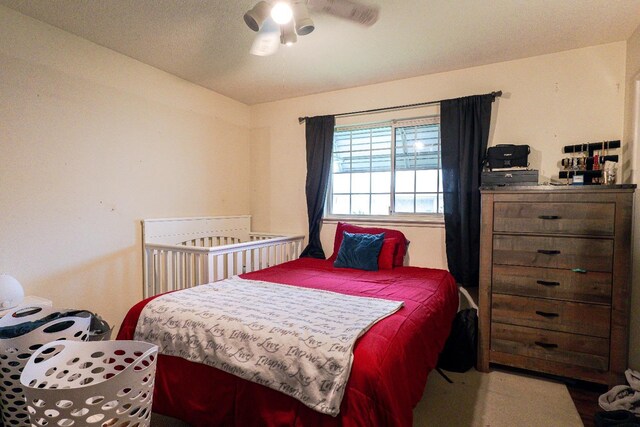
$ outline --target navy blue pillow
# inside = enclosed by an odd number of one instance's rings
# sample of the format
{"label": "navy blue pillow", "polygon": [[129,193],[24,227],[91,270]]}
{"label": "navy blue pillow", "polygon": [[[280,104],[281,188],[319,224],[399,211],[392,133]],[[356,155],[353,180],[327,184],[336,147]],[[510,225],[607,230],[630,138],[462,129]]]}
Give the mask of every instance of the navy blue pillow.
{"label": "navy blue pillow", "polygon": [[384,233],[378,234],[358,234],[343,232],[344,236],[335,261],[333,266],[343,268],[351,268],[372,271],[378,271],[378,257],[382,247],[384,239]]}

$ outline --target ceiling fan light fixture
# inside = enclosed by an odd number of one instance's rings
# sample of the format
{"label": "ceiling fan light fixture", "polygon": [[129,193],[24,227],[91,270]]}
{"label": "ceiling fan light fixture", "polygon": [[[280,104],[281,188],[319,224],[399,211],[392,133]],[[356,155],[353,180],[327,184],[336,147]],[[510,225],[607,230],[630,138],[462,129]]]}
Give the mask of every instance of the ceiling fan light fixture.
{"label": "ceiling fan light fixture", "polygon": [[297,36],[294,25],[293,21],[289,21],[289,23],[281,26],[280,40],[283,45],[289,46],[293,45],[297,40]]}
{"label": "ceiling fan light fixture", "polygon": [[292,20],[293,16],[293,12],[291,7],[289,3],[282,1],[275,3],[271,9],[271,16],[275,22],[281,25],[287,24]]}
{"label": "ceiling fan light fixture", "polygon": [[265,21],[270,15],[271,9],[270,5],[265,1],[259,1],[253,8],[244,14],[244,20],[247,26],[254,31],[259,31]]}
{"label": "ceiling fan light fixture", "polygon": [[309,14],[309,10],[322,12],[367,26],[373,25],[379,17],[380,7],[376,5],[368,5],[357,0],[262,0],[256,3],[253,8],[244,14],[244,19],[247,26],[258,33],[255,38],[250,51],[252,55],[265,56],[273,54],[277,51],[280,44],[290,46],[296,42],[298,37],[309,34],[315,30],[315,25]]}
{"label": "ceiling fan light fixture", "polygon": [[295,23],[295,30],[297,34],[302,36],[311,33],[315,28],[314,24],[312,20],[309,15],[308,9],[304,1],[293,1],[292,8],[293,16]]}

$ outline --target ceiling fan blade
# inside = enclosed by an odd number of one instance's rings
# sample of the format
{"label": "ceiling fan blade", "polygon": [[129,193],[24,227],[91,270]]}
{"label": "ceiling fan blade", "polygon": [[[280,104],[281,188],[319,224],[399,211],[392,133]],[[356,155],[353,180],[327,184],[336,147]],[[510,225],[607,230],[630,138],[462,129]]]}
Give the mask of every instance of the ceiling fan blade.
{"label": "ceiling fan blade", "polygon": [[376,5],[369,5],[352,0],[308,0],[308,6],[315,10],[323,12],[367,26],[372,26],[379,19],[380,7]]}
{"label": "ceiling fan blade", "polygon": [[258,56],[268,56],[274,54],[278,49],[281,41],[280,38],[280,30],[277,24],[269,18],[265,22],[255,38],[249,53]]}
{"label": "ceiling fan blade", "polygon": [[254,41],[250,50],[250,53],[257,56],[268,56],[274,54],[278,50],[280,43],[280,36],[276,33],[267,33],[269,34],[257,35]]}

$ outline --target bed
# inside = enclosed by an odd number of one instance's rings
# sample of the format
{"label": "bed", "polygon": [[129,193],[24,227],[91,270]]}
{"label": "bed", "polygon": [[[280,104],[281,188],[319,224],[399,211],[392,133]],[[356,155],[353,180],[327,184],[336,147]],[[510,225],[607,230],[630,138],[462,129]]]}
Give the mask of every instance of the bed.
{"label": "bed", "polygon": [[[242,379],[227,372],[178,357],[159,355],[153,406],[155,412],[180,419],[195,426],[412,426],[412,411],[422,395],[428,374],[435,366],[450,330],[451,323],[458,306],[458,294],[454,279],[444,270],[399,266],[372,271],[334,267],[335,254],[328,260],[302,258],[241,275],[242,278],[335,292],[347,295],[370,297],[404,302],[399,310],[374,324],[353,346],[353,365],[337,417],[315,411],[294,398],[262,385]],[[157,296],[139,302],[127,313],[117,339],[133,339],[138,319],[145,306]],[[395,251],[394,260],[401,259],[400,254]],[[339,225],[336,237],[343,230]]]}

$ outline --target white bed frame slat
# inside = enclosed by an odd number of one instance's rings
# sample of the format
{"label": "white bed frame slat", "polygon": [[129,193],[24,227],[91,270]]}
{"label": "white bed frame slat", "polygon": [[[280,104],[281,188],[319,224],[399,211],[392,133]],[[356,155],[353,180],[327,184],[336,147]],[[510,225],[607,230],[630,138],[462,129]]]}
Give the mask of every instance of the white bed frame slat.
{"label": "white bed frame slat", "polygon": [[143,294],[145,298],[164,292],[188,288],[202,284],[225,279],[232,276],[265,268],[298,258],[302,250],[304,235],[285,235],[250,232],[250,215],[237,216],[163,219],[142,220],[143,240]]}

